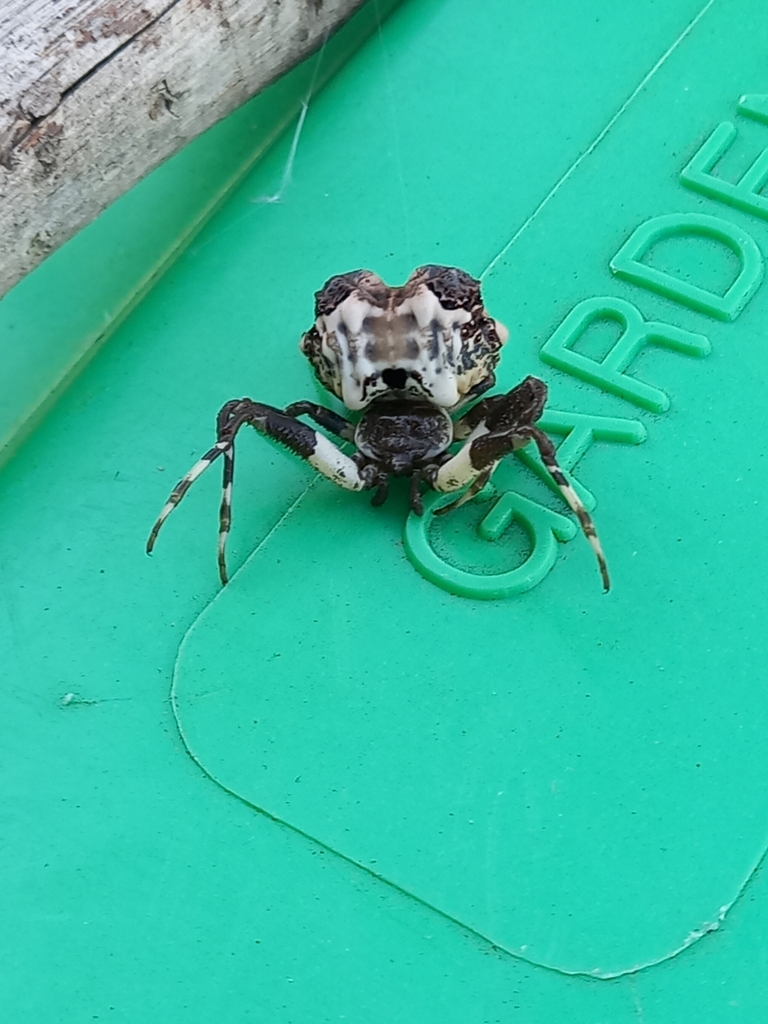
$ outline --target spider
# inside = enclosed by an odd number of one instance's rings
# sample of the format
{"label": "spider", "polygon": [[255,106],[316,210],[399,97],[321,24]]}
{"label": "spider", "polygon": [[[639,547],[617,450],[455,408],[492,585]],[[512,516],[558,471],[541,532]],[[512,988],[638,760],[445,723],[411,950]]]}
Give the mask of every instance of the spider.
{"label": "spider", "polygon": [[[228,580],[224,550],[230,528],[235,439],[240,428],[247,424],[291,450],[333,482],[351,491],[374,490],[372,504],[379,505],[387,498],[389,476],[410,476],[410,506],[417,515],[423,514],[422,484],[441,492],[465,491],[455,500],[435,511],[441,515],[471,499],[489,480],[501,457],[534,441],[543,462],[578,520],[595,554],[606,592],[610,585],[605,558],[592,520],[559,467],[552,442],[536,424],[547,401],[547,386],[531,375],[506,394],[482,397],[495,383],[495,370],[508,335],[506,328],[488,315],[481,296],[480,283],[461,269],[428,264],[415,270],[403,287],[390,288],[371,271],[359,270],[332,277],[315,296],[315,324],[301,337],[300,350],[307,356],[320,383],[360,417],[356,423],[312,401],[298,401],[282,410],[247,398],[228,401],[217,415],[217,442],[176,485],[150,533],[146,552],[151,553],[161,526],[197,478],[221,455],[223,459],[223,486],[218,543],[218,566],[222,585]],[[326,431],[356,448],[350,456],[324,434],[301,420],[304,415]],[[450,416],[477,398],[474,405],[454,419]],[[456,441],[465,442],[454,455],[449,449]]]}

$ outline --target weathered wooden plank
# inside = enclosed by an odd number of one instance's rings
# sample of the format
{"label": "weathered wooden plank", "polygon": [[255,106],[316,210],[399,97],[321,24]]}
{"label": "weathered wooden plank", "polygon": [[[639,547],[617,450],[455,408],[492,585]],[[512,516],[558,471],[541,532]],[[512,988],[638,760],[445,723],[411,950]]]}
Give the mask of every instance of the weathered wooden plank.
{"label": "weathered wooden plank", "polygon": [[6,0],[0,15],[0,295],[153,168],[311,52],[361,4],[361,0],[73,0]]}

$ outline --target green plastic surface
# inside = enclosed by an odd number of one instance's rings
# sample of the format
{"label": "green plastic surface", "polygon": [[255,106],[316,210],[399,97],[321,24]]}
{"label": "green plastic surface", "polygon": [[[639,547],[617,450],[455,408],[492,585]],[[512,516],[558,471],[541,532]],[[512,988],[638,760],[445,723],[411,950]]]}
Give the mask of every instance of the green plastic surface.
{"label": "green plastic surface", "polygon": [[[533,1022],[768,1021],[768,800],[764,522],[768,296],[765,280],[768,25],[756,0],[511,5],[504,1],[406,0],[310,104],[282,203],[252,202],[278,189],[292,145],[289,131],[269,150],[57,402],[0,477],[4,708],[6,980],[0,1006],[11,1021],[174,1020]],[[148,529],[174,482],[209,445],[218,406],[242,393],[278,405],[318,394],[296,341],[312,320],[312,294],[330,274],[366,265],[394,284],[423,262],[452,263],[482,277],[488,309],[511,329],[498,380],[502,389],[535,372],[551,385],[545,424],[600,530],[615,587],[603,596],[591,551],[533,455],[507,460],[478,499],[445,518],[408,518],[406,489],[398,485],[383,508],[336,488],[255,434],[239,438],[229,587],[218,588],[215,553],[220,475],[203,476],[165,526],[152,560],[141,553]]]}

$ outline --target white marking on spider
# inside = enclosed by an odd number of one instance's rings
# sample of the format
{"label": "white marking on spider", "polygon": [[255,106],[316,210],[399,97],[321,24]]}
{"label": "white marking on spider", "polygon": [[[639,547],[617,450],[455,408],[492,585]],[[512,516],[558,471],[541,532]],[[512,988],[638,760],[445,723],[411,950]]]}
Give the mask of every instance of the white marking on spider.
{"label": "white marking on spider", "polygon": [[348,490],[361,490],[364,486],[357,467],[354,462],[334,445],[330,440],[318,433],[315,450],[307,459],[312,466],[333,482]]}

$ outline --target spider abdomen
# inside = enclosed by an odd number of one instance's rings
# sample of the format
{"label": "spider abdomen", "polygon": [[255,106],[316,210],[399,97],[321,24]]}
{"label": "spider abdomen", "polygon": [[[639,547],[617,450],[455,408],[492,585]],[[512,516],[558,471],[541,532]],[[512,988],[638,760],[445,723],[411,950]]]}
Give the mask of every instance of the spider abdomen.
{"label": "spider abdomen", "polygon": [[371,271],[361,270],[332,277],[316,295],[315,324],[302,337],[300,348],[309,359],[321,384],[342,400],[348,409],[357,411],[384,397],[427,402],[453,410],[492,387],[501,347],[509,336],[502,324],[487,315],[480,293],[480,282],[458,268],[429,265],[418,268],[402,287],[389,287]]}

